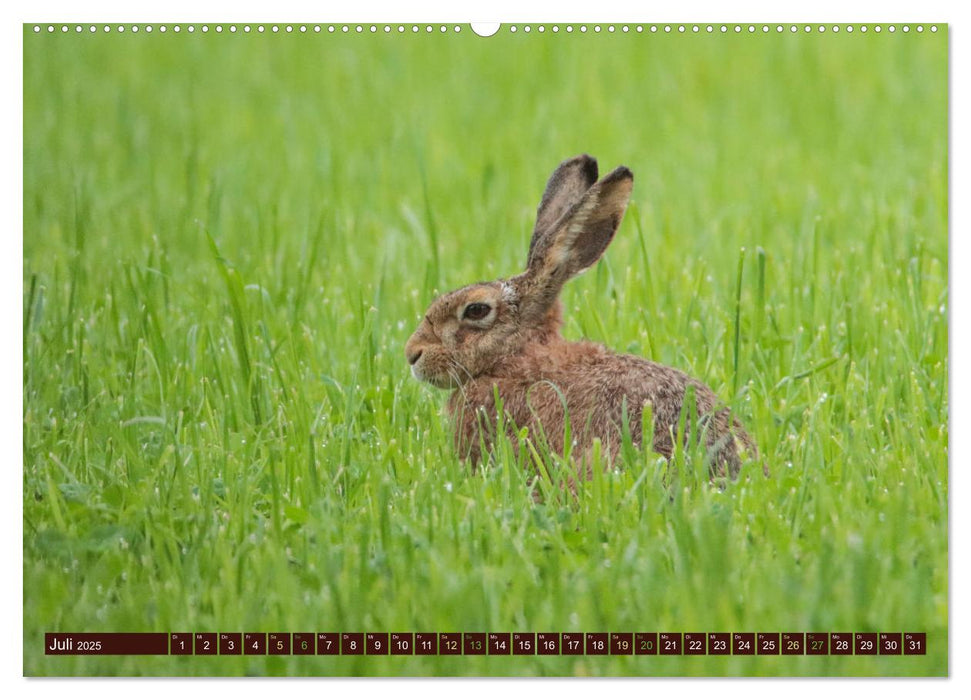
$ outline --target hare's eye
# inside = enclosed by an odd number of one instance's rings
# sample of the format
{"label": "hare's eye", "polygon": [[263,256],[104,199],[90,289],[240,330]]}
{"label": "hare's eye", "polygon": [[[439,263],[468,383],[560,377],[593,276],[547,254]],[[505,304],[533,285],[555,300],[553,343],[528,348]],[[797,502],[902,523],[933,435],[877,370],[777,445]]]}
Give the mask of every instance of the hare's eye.
{"label": "hare's eye", "polygon": [[488,304],[477,302],[469,304],[465,308],[462,317],[465,320],[480,320],[488,316],[492,309]]}

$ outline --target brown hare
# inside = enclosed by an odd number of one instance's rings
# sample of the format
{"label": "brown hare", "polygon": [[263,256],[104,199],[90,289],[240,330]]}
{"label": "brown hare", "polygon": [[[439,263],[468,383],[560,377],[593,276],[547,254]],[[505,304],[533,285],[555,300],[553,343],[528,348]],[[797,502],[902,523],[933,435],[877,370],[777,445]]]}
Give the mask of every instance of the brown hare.
{"label": "brown hare", "polygon": [[585,154],[563,162],[552,175],[543,194],[529,248],[526,271],[512,278],[470,285],[436,298],[406,345],[405,353],[415,378],[452,392],[447,408],[455,425],[456,447],[474,466],[495,438],[498,395],[511,432],[526,427],[531,438],[545,440],[551,450],[563,455],[565,434],[572,435],[572,452],[590,477],[588,458],[594,439],[600,438],[605,459],[614,458],[620,448],[625,410],[633,443],[642,444],[642,409],[649,403],[653,411],[653,450],[670,459],[687,389],[692,386],[697,416],[684,424],[698,426],[704,438],[710,476],[737,476],[741,462],[741,447],[755,457],[755,446],[738,421],[709,388],[683,372],[640,357],[618,354],[599,344],[586,341],[570,342],[561,337],[561,305],[557,296],[566,281],[593,265],[602,256],[623,218],[632,191],[633,173],[620,166],[598,181],[597,161]]}

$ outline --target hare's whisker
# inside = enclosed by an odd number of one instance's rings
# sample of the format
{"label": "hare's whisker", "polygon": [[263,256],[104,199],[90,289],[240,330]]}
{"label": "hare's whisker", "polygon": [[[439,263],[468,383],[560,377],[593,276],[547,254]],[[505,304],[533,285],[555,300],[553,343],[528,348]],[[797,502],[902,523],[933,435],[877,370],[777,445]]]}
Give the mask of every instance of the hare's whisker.
{"label": "hare's whisker", "polygon": [[475,378],[470,371],[461,363],[456,360],[452,359],[450,361],[454,366],[463,371],[470,381]]}

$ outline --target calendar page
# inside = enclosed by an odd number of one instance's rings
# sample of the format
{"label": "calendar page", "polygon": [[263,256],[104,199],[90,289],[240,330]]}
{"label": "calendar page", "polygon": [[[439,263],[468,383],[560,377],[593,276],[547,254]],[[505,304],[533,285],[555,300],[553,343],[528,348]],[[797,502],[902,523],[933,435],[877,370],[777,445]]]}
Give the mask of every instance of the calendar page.
{"label": "calendar page", "polygon": [[28,676],[944,676],[948,674],[948,34],[947,24],[355,23],[177,23],[23,24],[23,673]]}

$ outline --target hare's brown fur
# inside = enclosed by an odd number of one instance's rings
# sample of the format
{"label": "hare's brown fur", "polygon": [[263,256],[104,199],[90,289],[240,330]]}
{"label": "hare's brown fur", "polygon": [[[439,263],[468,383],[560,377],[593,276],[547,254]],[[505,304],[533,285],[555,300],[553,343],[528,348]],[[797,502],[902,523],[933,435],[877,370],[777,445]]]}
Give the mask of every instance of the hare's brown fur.
{"label": "hare's brown fur", "polygon": [[[692,387],[713,475],[737,476],[740,465],[740,445],[754,456],[756,448],[740,424],[707,386],[680,371],[636,356],[616,354],[598,343],[566,341],[560,334],[561,310],[557,297],[564,282],[596,262],[609,243],[622,219],[634,178],[628,169],[620,167],[598,182],[596,161],[586,155],[564,162],[552,175],[541,202],[525,272],[509,279],[471,285],[437,298],[406,346],[406,355],[416,377],[439,387],[454,389],[448,404],[460,454],[477,464],[482,444],[490,448],[495,434],[498,395],[511,430],[526,427],[532,440],[544,440],[554,452],[562,454],[567,417],[573,442],[572,451],[583,465],[595,438],[599,438],[609,459],[620,449],[625,409],[632,442],[641,445],[641,413],[650,403],[654,422],[652,449],[670,458],[687,388]],[[686,441],[690,435],[692,421],[686,421]]]}
{"label": "hare's brown fur", "polygon": [[[595,437],[601,439],[605,453],[615,455],[620,446],[625,405],[632,442],[642,444],[640,415],[645,405],[651,403],[655,427],[652,446],[654,451],[670,458],[687,386],[693,387],[698,415],[709,417],[705,429],[713,474],[736,476],[741,462],[733,436],[741,441],[750,452],[755,452],[749,436],[708,387],[678,370],[639,357],[616,354],[598,343],[565,341],[555,328],[526,339],[519,353],[502,359],[486,373],[469,380],[452,394],[447,407],[456,425],[456,442],[459,452],[478,462],[481,443],[492,444],[491,428],[497,419],[496,395],[513,426],[527,427],[533,439],[545,439],[553,452],[564,453],[565,422],[568,414],[575,453],[582,458]],[[551,314],[550,324],[559,320]]]}

